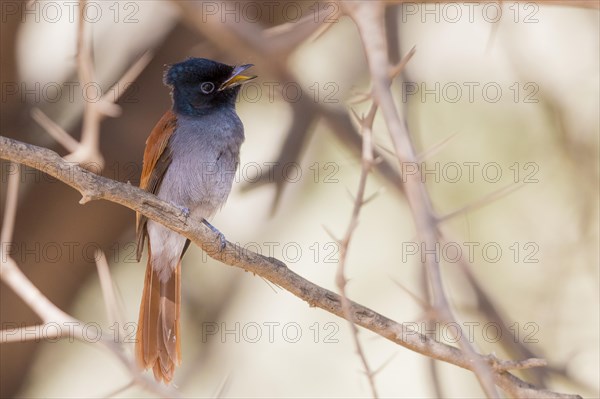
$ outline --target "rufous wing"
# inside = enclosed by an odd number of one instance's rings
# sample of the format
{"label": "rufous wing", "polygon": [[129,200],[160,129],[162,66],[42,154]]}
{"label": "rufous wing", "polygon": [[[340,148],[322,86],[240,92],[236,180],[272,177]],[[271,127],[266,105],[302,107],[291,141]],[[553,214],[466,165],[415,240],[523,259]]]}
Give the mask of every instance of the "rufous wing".
{"label": "rufous wing", "polygon": [[[175,113],[171,111],[167,111],[153,129],[147,140],[143,158],[143,163],[140,181],[140,188],[153,194],[157,193],[165,173],[172,159],[170,150],[168,146],[169,141],[177,126],[177,118]],[[147,235],[146,228],[147,218],[143,215],[137,212],[136,217],[136,222],[137,260],[139,261],[143,252],[144,241]]]}

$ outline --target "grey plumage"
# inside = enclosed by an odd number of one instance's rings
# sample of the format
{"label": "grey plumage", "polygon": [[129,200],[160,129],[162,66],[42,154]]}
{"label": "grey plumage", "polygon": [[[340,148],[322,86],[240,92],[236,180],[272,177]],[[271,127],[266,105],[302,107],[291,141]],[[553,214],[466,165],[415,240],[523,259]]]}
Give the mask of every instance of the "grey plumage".
{"label": "grey plumage", "polygon": [[[177,127],[170,139],[169,146],[171,160],[162,180],[157,196],[178,206],[189,208],[190,217],[198,220],[211,218],[225,203],[230,193],[239,161],[240,148],[244,140],[244,131],[243,126],[233,107],[221,107],[208,114],[200,116],[179,115]],[[157,223],[150,220],[148,224],[148,233],[152,246],[152,262],[162,281],[167,280],[181,255],[186,241],[185,238]]]}

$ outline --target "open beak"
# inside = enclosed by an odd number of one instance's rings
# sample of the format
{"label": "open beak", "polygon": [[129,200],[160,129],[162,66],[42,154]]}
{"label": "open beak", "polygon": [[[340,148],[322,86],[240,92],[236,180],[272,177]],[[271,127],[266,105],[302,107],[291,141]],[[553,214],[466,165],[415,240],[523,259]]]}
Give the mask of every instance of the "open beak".
{"label": "open beak", "polygon": [[253,66],[253,64],[244,64],[246,65],[236,66],[227,80],[219,87],[218,91],[220,91],[231,88],[235,87],[244,83],[257,77],[257,76],[253,75],[249,76],[250,75],[244,75],[241,73]]}

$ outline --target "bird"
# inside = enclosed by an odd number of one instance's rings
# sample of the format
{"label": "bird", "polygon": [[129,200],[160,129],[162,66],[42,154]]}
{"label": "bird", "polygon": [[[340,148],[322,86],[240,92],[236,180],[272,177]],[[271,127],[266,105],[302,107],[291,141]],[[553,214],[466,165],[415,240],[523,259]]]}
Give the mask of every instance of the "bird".
{"label": "bird", "polygon": [[[240,148],[245,138],[243,125],[234,109],[241,85],[257,77],[244,74],[253,64],[232,66],[205,58],[190,58],[167,67],[162,81],[170,88],[172,106],[157,123],[147,138],[139,187],[180,208],[186,216],[200,220],[218,234],[223,249],[225,243],[223,235],[207,221],[224,205],[228,198],[239,162]],[[148,244],[148,256],[136,335],[135,352],[136,363],[143,370],[152,369],[155,379],[168,385],[173,379],[175,368],[181,364],[180,316],[181,298],[181,260],[191,241],[137,212],[136,219],[137,261],[141,260],[146,240]]]}

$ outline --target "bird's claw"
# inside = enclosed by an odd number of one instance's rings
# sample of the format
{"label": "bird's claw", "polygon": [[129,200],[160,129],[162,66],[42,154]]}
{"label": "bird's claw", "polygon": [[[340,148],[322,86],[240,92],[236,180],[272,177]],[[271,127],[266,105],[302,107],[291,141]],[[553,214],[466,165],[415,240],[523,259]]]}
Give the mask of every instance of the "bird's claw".
{"label": "bird's claw", "polygon": [[190,214],[190,212],[189,208],[185,207],[180,207],[181,215],[185,217],[186,219],[189,218]]}
{"label": "bird's claw", "polygon": [[219,241],[220,247],[220,251],[222,251],[225,249],[227,242],[225,237],[223,233],[222,233],[205,219],[203,219],[203,223],[208,227],[215,233],[216,233]]}
{"label": "bird's claw", "polygon": [[219,231],[218,236],[218,237],[220,244],[220,251],[222,251],[225,249],[227,241],[226,240],[225,236],[221,233]]}

